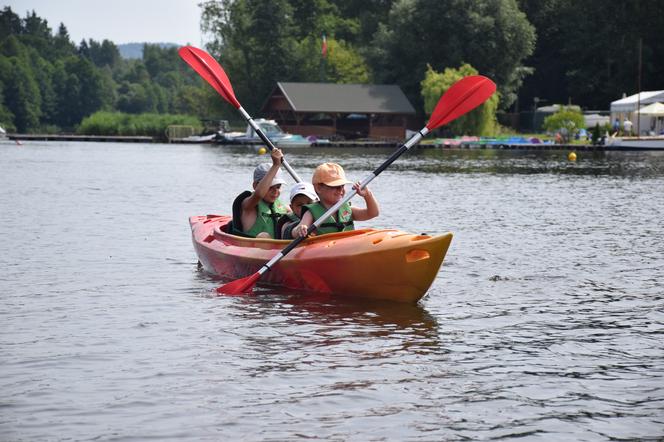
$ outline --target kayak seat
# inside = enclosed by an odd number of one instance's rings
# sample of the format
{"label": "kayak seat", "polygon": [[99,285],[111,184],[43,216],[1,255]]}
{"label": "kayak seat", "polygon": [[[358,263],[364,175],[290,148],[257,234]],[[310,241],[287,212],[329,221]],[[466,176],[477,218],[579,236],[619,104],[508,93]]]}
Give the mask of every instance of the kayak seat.
{"label": "kayak seat", "polygon": [[279,218],[279,219],[277,223],[277,232],[275,232],[277,237],[276,239],[289,239],[293,239],[291,234],[292,228],[295,226],[289,227],[285,233],[285,236],[282,238],[282,232],[283,228],[286,223],[291,222],[291,220],[288,216],[284,215]]}
{"label": "kayak seat", "polygon": [[241,221],[241,210],[242,201],[248,197],[253,193],[247,190],[238,195],[233,202],[232,207],[232,219],[230,223],[228,223],[228,233],[238,236],[246,237],[250,237],[249,235],[245,234],[242,228]]}

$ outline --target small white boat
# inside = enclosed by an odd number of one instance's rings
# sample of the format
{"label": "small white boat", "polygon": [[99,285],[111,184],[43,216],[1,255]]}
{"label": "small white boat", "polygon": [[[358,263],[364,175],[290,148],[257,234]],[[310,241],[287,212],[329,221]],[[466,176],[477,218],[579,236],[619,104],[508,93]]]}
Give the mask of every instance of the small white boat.
{"label": "small white boat", "polygon": [[646,137],[609,137],[606,144],[608,150],[622,150],[626,151],[633,150],[659,150],[664,151],[664,136],[650,136]]}
{"label": "small white boat", "polygon": [[[303,137],[299,135],[290,134],[283,131],[278,125],[275,120],[269,120],[260,118],[254,120],[272,142],[279,148],[286,147],[310,147],[312,143],[311,139]],[[264,144],[251,126],[248,124],[245,133],[233,132],[227,132],[222,134],[221,142],[227,144]]]}

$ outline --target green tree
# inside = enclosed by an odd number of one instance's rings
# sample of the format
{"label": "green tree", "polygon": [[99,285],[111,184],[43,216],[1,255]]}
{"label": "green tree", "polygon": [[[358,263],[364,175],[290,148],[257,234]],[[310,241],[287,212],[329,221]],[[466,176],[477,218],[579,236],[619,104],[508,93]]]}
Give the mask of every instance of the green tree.
{"label": "green tree", "polygon": [[162,73],[168,72],[175,65],[181,61],[177,52],[177,48],[163,48],[158,45],[148,44],[143,45],[143,62],[151,79],[155,79]]}
{"label": "green tree", "polygon": [[351,46],[342,41],[329,40],[328,45],[328,53],[327,62],[328,70],[327,75],[329,81],[337,83],[368,83],[370,79],[370,70],[363,57]]}
{"label": "green tree", "polygon": [[36,54],[31,59],[31,67],[34,77],[39,89],[41,99],[40,112],[40,121],[44,123],[53,123],[56,115],[56,96],[52,81],[53,75],[53,65]]}
{"label": "green tree", "polygon": [[18,35],[22,29],[22,25],[20,17],[12,11],[11,7],[7,6],[0,12],[0,41],[4,39],[10,35]]}
{"label": "green tree", "polygon": [[63,23],[61,23],[56,34],[53,39],[53,50],[55,58],[60,58],[72,55],[76,53],[76,49],[75,45],[71,41],[67,29]]}
{"label": "green tree", "polygon": [[277,80],[287,80],[296,77],[298,66],[296,62],[293,14],[293,9],[287,0],[276,0],[268,2],[257,0],[242,0],[232,1],[227,1],[203,3],[203,27],[214,36],[214,40],[208,45],[214,55],[224,55],[218,58],[222,63],[232,82],[237,95],[248,110],[255,113],[265,98],[274,87]]}
{"label": "green tree", "polygon": [[[14,115],[9,108],[5,105],[4,88],[5,90],[4,83],[0,78],[0,126],[6,130],[12,132],[16,130],[14,123]],[[9,61],[0,58],[0,71],[3,71],[5,68],[4,63]],[[8,68],[6,72],[9,72]]]}
{"label": "green tree", "polygon": [[328,54],[323,60],[321,53],[321,39],[310,35],[299,43],[296,50],[299,58],[298,64],[300,71],[296,79],[303,81],[320,81],[336,83],[368,83],[371,77],[369,68],[364,59],[355,48],[345,42],[327,38]]}
{"label": "green tree", "polygon": [[572,101],[592,109],[608,109],[610,102],[621,97],[623,93],[632,94],[638,91],[638,58],[639,38],[642,42],[642,67],[641,90],[661,90],[661,80],[664,76],[664,47],[661,43],[661,31],[664,27],[664,2],[657,0],[627,0],[607,3],[601,0],[519,0],[520,6],[537,29],[538,39],[537,48],[528,62],[536,71],[525,82],[519,98],[522,103],[533,103],[533,97],[545,98],[549,103]]}
{"label": "green tree", "polygon": [[95,66],[100,67],[106,66],[115,67],[121,59],[119,51],[116,45],[112,42],[106,39],[105,39],[100,43],[90,38],[85,48],[82,45],[78,52],[85,52],[88,58],[93,62]]}
{"label": "green tree", "polygon": [[123,112],[134,114],[151,111],[151,101],[148,92],[142,83],[132,83],[124,82],[119,89],[119,97],[117,103],[117,109]]}
{"label": "green tree", "polygon": [[[497,130],[496,113],[499,102],[499,94],[495,94],[478,108],[448,124],[446,130],[457,135],[467,135],[490,136],[495,134]],[[464,77],[478,74],[477,70],[465,63],[457,69],[447,68],[441,73],[437,72],[428,65],[424,80],[421,83],[422,89],[421,93],[424,100],[424,109],[427,114],[431,114],[442,95],[455,83]]]}
{"label": "green tree", "polygon": [[571,139],[578,133],[580,129],[585,127],[585,123],[583,115],[580,109],[567,106],[563,106],[555,113],[545,118],[543,125],[546,130],[551,133],[560,133],[563,139],[563,142],[567,142]]}
{"label": "green tree", "polygon": [[436,70],[468,63],[497,82],[502,99],[502,106],[507,107],[514,101],[518,87],[528,70],[522,63],[533,51],[535,42],[535,31],[523,13],[518,8],[515,0],[453,0],[442,2],[435,2],[424,0],[399,0],[392,5],[387,23],[379,25],[378,30],[374,36],[372,49],[368,50],[368,60],[377,82],[399,84],[413,103],[421,104],[419,81],[424,77],[428,63]]}
{"label": "green tree", "polygon": [[14,123],[18,132],[27,132],[38,127],[41,114],[41,98],[38,85],[28,63],[18,57],[12,57],[9,59],[10,69],[4,92],[6,105],[14,115]]}
{"label": "green tree", "polygon": [[334,33],[335,37],[341,39],[358,48],[361,52],[366,48],[370,47],[373,36],[378,31],[379,24],[388,22],[389,11],[390,11],[395,0],[334,0],[331,2],[336,5],[342,16],[357,22],[357,32],[353,33],[345,32],[344,29],[337,29]]}
{"label": "green tree", "polygon": [[53,83],[57,98],[56,113],[54,120],[57,124],[65,128],[72,128],[82,120],[82,118],[110,105],[109,100],[113,93],[108,90],[108,84],[99,70],[86,58],[71,56],[57,63],[53,72]]}

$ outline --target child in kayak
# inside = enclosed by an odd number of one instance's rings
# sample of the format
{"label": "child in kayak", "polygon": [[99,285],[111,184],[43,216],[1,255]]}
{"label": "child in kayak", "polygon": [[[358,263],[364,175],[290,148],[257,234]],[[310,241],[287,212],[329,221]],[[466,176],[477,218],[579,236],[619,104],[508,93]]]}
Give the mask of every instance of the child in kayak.
{"label": "child in kayak", "polygon": [[279,220],[279,223],[282,239],[293,239],[292,233],[292,229],[299,224],[302,214],[303,206],[311,204],[319,200],[318,199],[313,185],[309,183],[301,182],[296,184],[291,188],[290,195],[290,205],[292,212],[285,215]]}
{"label": "child in kayak", "polygon": [[272,164],[264,163],[256,167],[253,173],[253,192],[245,191],[236,198],[233,204],[233,228],[231,233],[249,237],[264,238],[276,238],[278,233],[277,226],[278,219],[289,211],[288,207],[281,203],[279,199],[281,187],[285,182],[281,174],[280,167],[283,155],[280,149],[275,148],[271,153]]}
{"label": "child in kayak", "polygon": [[[301,221],[293,230],[293,237],[296,238],[307,235],[310,226],[318,219],[331,207],[343,198],[345,194],[345,185],[351,183],[346,178],[343,168],[335,163],[324,163],[316,168],[312,178],[312,182],[319,199],[319,201],[304,207]],[[372,193],[367,187],[360,189],[360,183],[356,182],[353,186],[359,196],[365,199],[366,208],[352,207],[349,202],[342,205],[337,212],[322,223],[317,230],[318,234],[324,234],[350,230],[354,229],[353,221],[363,221],[371,219],[379,215],[379,205]]]}

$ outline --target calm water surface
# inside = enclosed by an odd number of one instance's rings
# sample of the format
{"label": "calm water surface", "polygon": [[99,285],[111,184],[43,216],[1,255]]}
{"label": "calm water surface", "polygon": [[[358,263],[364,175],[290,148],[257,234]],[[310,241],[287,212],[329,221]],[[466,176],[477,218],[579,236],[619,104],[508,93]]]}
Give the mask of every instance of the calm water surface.
{"label": "calm water surface", "polygon": [[[454,231],[455,237],[445,262],[427,297],[416,306],[328,300],[263,289],[255,298],[214,297],[219,281],[197,270],[187,219],[191,214],[228,213],[234,196],[248,187],[252,169],[261,159],[254,150],[205,146],[30,142],[0,146],[0,440],[293,440],[412,441],[520,439],[531,440],[661,440],[664,436],[664,153],[580,153],[577,163],[566,162],[566,152],[416,150],[409,152],[371,184],[383,211],[370,225],[431,233]],[[342,163],[353,180],[362,178],[390,155],[386,150],[309,149],[286,151],[290,164],[307,180],[316,164],[330,160]]]}

